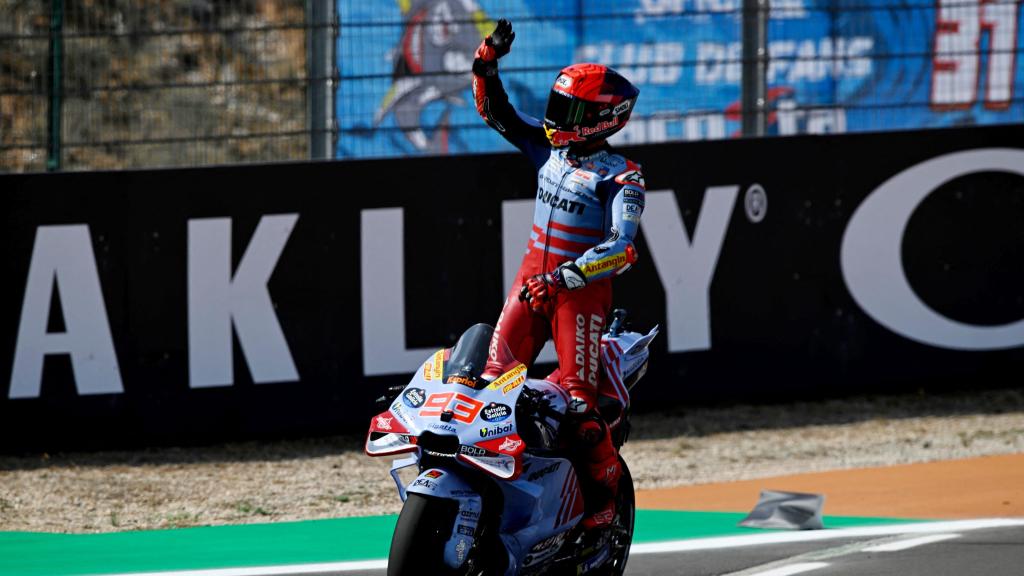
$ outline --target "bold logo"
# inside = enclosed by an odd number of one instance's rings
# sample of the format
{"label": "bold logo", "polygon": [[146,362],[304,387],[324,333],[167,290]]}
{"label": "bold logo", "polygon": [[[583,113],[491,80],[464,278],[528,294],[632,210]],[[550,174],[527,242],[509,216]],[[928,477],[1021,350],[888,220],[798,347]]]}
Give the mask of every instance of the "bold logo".
{"label": "bold logo", "polygon": [[391,422],[392,422],[394,418],[387,418],[379,415],[376,419],[376,428],[383,430],[391,430],[392,428]]}
{"label": "bold logo", "polygon": [[496,436],[501,436],[510,433],[513,428],[512,422],[507,424],[490,427],[481,428],[479,431],[481,437],[486,438]]}
{"label": "bold logo", "polygon": [[513,410],[508,405],[492,402],[483,408],[481,418],[486,421],[491,422],[499,422],[504,420],[511,416]]}
{"label": "bold logo", "polygon": [[615,106],[612,112],[614,115],[618,115],[625,111],[630,109],[633,100],[626,100],[619,104],[620,105]]}
{"label": "bold logo", "polygon": [[556,80],[556,85],[562,88],[567,89],[572,86],[572,78],[566,75],[562,74]]}
{"label": "bold logo", "polygon": [[561,462],[554,462],[548,466],[534,472],[529,475],[528,480],[532,482],[537,480],[559,469]]}
{"label": "bold logo", "polygon": [[459,524],[457,528],[458,533],[462,535],[472,536],[474,534],[474,530],[472,527]]}
{"label": "bold logo", "polygon": [[481,457],[486,456],[487,450],[475,446],[463,445],[460,448],[460,453],[469,456],[477,457]]}
{"label": "bold logo", "polygon": [[519,448],[524,443],[520,440],[515,440],[510,437],[506,437],[504,441],[499,445],[498,450],[502,452],[513,452]]}
{"label": "bold logo", "polygon": [[995,350],[1024,346],[1024,319],[997,326],[985,326],[962,323],[941,315],[922,301],[910,285],[903,267],[901,248],[906,227],[914,211],[929,194],[944,183],[961,176],[984,171],[1010,172],[1024,177],[1024,151],[1004,148],[989,148],[947,154],[918,164],[890,178],[871,193],[856,210],[845,231],[841,249],[841,265],[844,278],[851,294],[860,307],[873,319],[890,330],[909,339],[934,346],[957,350]]}
{"label": "bold logo", "polygon": [[416,388],[409,388],[402,395],[403,402],[410,408],[418,408],[423,405],[426,399],[426,393],[424,389]]}
{"label": "bold logo", "polygon": [[645,194],[641,191],[630,188],[624,188],[623,190],[624,198],[629,199],[643,199]]}
{"label": "bold logo", "polygon": [[510,383],[505,385],[502,389],[502,394],[506,395],[513,390],[520,386],[524,382],[525,378],[520,378]]}
{"label": "bold logo", "polygon": [[444,475],[442,471],[434,469],[429,471],[424,475],[426,478],[437,479]]}

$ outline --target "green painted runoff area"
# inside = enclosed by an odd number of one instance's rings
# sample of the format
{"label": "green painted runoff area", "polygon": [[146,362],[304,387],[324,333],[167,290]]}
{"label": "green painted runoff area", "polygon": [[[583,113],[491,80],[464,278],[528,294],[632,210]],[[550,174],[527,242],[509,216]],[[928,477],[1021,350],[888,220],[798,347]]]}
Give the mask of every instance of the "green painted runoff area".
{"label": "green painted runoff area", "polygon": [[[61,534],[18,532],[0,532],[0,576],[66,576],[296,564],[386,559],[397,515],[382,516],[260,524],[89,534]],[[763,531],[736,526],[745,517],[744,513],[638,510],[634,543],[758,533]],[[826,529],[915,521],[905,519],[825,516]]]}

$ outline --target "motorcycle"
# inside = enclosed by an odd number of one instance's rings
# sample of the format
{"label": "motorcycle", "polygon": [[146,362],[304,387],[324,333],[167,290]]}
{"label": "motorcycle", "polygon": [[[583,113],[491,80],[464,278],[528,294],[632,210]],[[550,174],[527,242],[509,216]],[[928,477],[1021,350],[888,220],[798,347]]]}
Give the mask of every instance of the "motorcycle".
{"label": "motorcycle", "polygon": [[[377,402],[388,408],[372,418],[365,446],[368,456],[410,455],[394,461],[390,473],[404,502],[394,533],[388,561],[387,576],[431,575],[486,576],[595,574],[622,576],[632,540],[635,508],[632,480],[624,460],[616,504],[616,514],[610,526],[585,532],[580,524],[584,513],[583,492],[559,431],[570,397],[557,383],[557,372],[542,380],[528,378],[526,366],[513,357],[507,345],[484,323],[469,328],[452,348],[439,350],[424,362],[407,386],[394,388]],[[599,410],[618,449],[626,440],[629,432],[629,392],[646,372],[650,343],[659,332],[656,326],[646,335],[624,330],[625,311],[616,310],[607,332],[601,337],[600,354],[604,371],[599,390]],[[398,472],[409,466],[418,466],[418,476],[405,486]]]}

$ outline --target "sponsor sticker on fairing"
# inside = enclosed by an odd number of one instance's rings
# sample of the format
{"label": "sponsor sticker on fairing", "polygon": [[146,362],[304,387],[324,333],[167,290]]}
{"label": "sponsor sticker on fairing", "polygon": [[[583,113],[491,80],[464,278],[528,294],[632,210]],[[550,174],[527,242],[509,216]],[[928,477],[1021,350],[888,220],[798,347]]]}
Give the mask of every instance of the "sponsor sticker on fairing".
{"label": "sponsor sticker on fairing", "polygon": [[529,482],[533,482],[557,470],[560,466],[561,462],[557,461],[530,474],[528,478]]}
{"label": "sponsor sticker on fairing", "polygon": [[502,452],[514,452],[524,443],[520,440],[516,440],[509,437],[510,438],[506,438],[498,448]]}
{"label": "sponsor sticker on fairing", "polygon": [[387,418],[383,416],[377,416],[376,421],[376,428],[383,430],[392,430],[392,422],[395,418]]}
{"label": "sponsor sticker on fairing", "polygon": [[414,481],[413,486],[416,487],[422,487],[429,490],[436,490],[437,484],[428,480],[424,478],[419,478]]}
{"label": "sponsor sticker on fairing", "polygon": [[416,388],[408,388],[402,395],[402,397],[404,404],[411,408],[418,408],[422,406],[426,399],[426,392],[424,389]]}
{"label": "sponsor sticker on fairing", "polygon": [[504,435],[510,433],[513,428],[513,424],[511,422],[506,424],[480,428],[479,433],[481,438],[486,438]]}
{"label": "sponsor sticker on fairing", "polygon": [[510,383],[505,385],[502,389],[502,393],[506,395],[511,391],[523,384],[525,380],[525,376],[522,378],[517,379]]}
{"label": "sponsor sticker on fairing", "polygon": [[512,415],[512,408],[508,405],[492,402],[484,407],[481,412],[481,418],[488,422],[500,422],[505,420]]}
{"label": "sponsor sticker on fairing", "polygon": [[437,479],[444,475],[444,472],[435,469],[429,471],[424,475],[426,478]]}
{"label": "sponsor sticker on fairing", "polygon": [[520,377],[521,375],[524,380],[525,378],[526,367],[522,364],[519,364],[492,382],[488,387],[489,389],[494,390],[500,389],[511,381]]}
{"label": "sponsor sticker on fairing", "polygon": [[460,453],[464,455],[476,457],[482,457],[487,455],[487,450],[476,446],[462,445],[460,448]]}
{"label": "sponsor sticker on fairing", "polygon": [[435,353],[432,363],[432,367],[431,380],[441,380],[442,376],[444,359],[444,350],[442,349]]}

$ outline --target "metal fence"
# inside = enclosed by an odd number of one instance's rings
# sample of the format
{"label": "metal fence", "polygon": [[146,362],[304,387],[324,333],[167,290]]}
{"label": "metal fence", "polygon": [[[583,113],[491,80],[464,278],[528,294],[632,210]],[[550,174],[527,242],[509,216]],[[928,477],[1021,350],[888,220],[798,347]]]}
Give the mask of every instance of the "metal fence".
{"label": "metal fence", "polygon": [[56,169],[107,169],[198,165],[273,160],[299,160],[311,157],[311,136],[326,129],[310,122],[310,87],[331,79],[312,76],[307,62],[311,31],[331,28],[329,19],[311,26],[303,0],[0,0],[0,155],[0,171]]}
{"label": "metal fence", "polygon": [[502,76],[515,106],[525,113],[539,117],[558,69],[574,61],[595,61],[615,67],[640,87],[641,95],[632,120],[616,139],[620,144],[752,136],[907,129],[961,125],[1024,122],[1022,32],[1020,0],[406,0],[369,3],[358,0],[339,0],[341,31],[337,52],[340,81],[337,101],[338,157],[363,157],[512,150],[510,146],[481,124],[471,103],[469,65],[475,48],[501,16],[512,20],[518,34],[513,50],[501,63]]}
{"label": "metal fence", "polygon": [[595,61],[615,67],[642,89],[637,109],[616,144],[1024,122],[1021,0],[0,0],[0,171],[151,167],[335,157],[352,158],[501,151],[512,148],[478,119],[471,100],[469,70],[475,48],[501,16],[513,20],[517,33],[515,48],[502,62],[503,79],[516,107],[529,115],[540,116],[556,72],[570,62]]}

